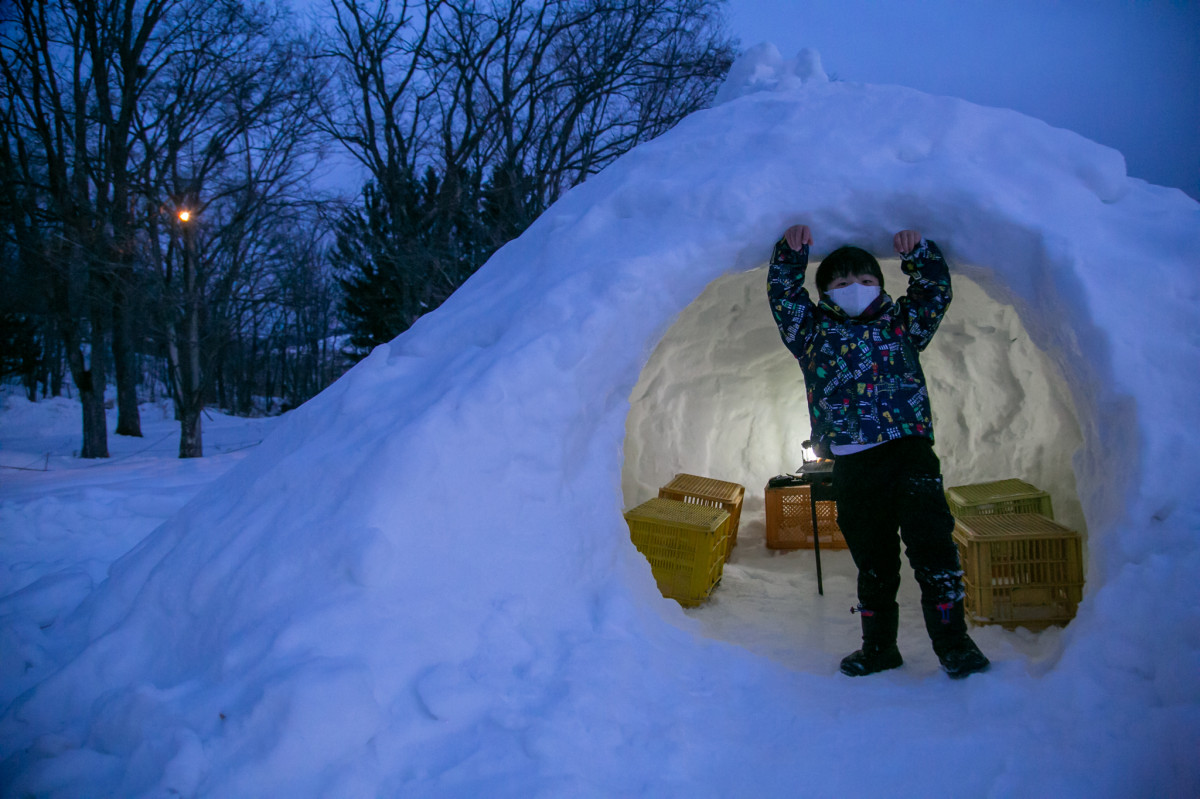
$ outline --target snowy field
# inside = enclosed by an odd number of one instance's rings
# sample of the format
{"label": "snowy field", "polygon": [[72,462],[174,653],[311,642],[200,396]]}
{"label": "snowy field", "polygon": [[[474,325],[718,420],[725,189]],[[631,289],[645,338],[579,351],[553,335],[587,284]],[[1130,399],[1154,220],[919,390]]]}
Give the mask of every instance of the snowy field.
{"label": "snowy field", "polygon": [[[7,796],[405,797],[1200,796],[1199,468],[1196,457],[1200,206],[1181,193],[1127,178],[1121,154],[1022,115],[898,88],[827,82],[813,53],[789,62],[760,47],[736,64],[717,102],[569,193],[444,304],[304,406],[275,421],[211,420],[204,462],[180,462],[157,419],[142,443],[115,440],[109,464],[72,461],[78,424],[71,406],[7,400],[0,418],[0,463],[48,471],[0,470],[4,595],[0,602],[0,794]],[[825,553],[825,597],[817,597],[812,553],[769,553],[762,544],[761,499],[748,500],[738,550],[710,604],[688,612],[658,594],[645,560],[632,548],[621,513],[678,470],[738,480],[757,498],[766,476],[795,467],[797,369],[762,330],[754,285],[780,231],[799,221],[813,227],[816,257],[847,241],[884,253],[895,230],[915,226],[942,246],[961,289],[958,321],[947,319],[945,350],[930,354],[939,443],[949,481],[1031,474],[1054,485],[1056,506],[1087,532],[1087,588],[1077,618],[1062,631],[975,631],[993,669],[956,683],[941,675],[921,633],[910,574],[902,591],[901,670],[854,680],[836,673],[837,660],[857,644],[852,569],[844,553]],[[755,391],[743,385],[753,375],[780,370]]]}
{"label": "snowy field", "polygon": [[[105,577],[109,566],[264,439],[277,419],[241,419],[209,411],[203,421],[206,458],[187,460],[178,459],[179,428],[168,402],[141,406],[142,439],[109,435],[110,459],[93,461],[76,458],[81,442],[81,415],[79,403],[61,397],[30,404],[21,391],[5,387],[0,418],[0,516],[0,597],[8,597],[40,581],[58,581],[65,600],[73,591],[88,592]],[[0,654],[4,661],[4,701],[11,701],[17,673],[8,668],[16,652],[8,650]],[[116,411],[109,411],[108,430],[116,429]],[[53,608],[52,619],[74,606]]]}

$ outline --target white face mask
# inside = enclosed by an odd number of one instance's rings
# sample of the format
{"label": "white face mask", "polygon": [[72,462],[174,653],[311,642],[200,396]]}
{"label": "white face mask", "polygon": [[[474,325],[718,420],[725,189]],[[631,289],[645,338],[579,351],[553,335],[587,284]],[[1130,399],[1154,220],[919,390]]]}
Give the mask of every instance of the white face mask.
{"label": "white face mask", "polygon": [[855,282],[840,288],[827,290],[826,295],[851,317],[857,317],[880,295],[881,287],[877,286],[868,286]]}

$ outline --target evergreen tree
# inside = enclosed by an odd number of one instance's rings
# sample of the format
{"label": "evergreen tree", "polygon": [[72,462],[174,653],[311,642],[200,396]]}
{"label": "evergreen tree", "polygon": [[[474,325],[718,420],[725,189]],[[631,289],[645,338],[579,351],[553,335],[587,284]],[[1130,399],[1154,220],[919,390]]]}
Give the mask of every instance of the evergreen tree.
{"label": "evergreen tree", "polygon": [[475,172],[446,176],[429,167],[419,182],[406,173],[384,191],[374,181],[364,186],[362,206],[347,209],[337,224],[337,240],[332,258],[343,293],[340,310],[351,339],[347,355],[356,360],[403,332],[425,313],[436,308],[459,287],[503,244],[521,234],[543,209],[533,197],[533,182],[519,165],[494,170],[483,185]]}
{"label": "evergreen tree", "polygon": [[481,220],[487,241],[490,246],[488,254],[521,234],[545,209],[537,199],[537,184],[520,164],[507,163],[494,169],[482,190],[481,205]]}
{"label": "evergreen tree", "polygon": [[390,340],[413,324],[422,314],[436,307],[481,264],[473,242],[477,238],[471,221],[473,200],[460,205],[463,193],[475,194],[469,186],[451,186],[430,168],[419,182],[407,172],[382,187],[373,181],[364,186],[362,206],[346,209],[336,227],[336,244],[332,258],[343,294],[341,305],[342,318],[350,334],[350,348],[346,354],[355,360],[363,358],[373,347]]}

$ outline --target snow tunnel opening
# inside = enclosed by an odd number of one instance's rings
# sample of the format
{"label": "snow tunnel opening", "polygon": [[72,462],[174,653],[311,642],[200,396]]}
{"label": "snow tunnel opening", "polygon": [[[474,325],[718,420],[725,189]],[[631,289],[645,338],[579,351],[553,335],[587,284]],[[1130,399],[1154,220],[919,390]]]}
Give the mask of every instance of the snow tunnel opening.
{"label": "snow tunnel opening", "polygon": [[[688,614],[703,618],[709,606],[724,606],[729,629],[707,630],[715,636],[739,640],[746,632],[735,630],[739,602],[761,608],[779,586],[816,596],[813,550],[767,550],[765,543],[765,487],[770,477],[798,469],[803,461],[802,444],[810,434],[802,373],[782,343],[766,302],[766,266],[716,279],[678,315],[650,355],[630,396],[622,472],[623,502],[627,510],[651,498],[679,472],[739,483],[746,488],[737,545],[726,568],[726,577],[704,606]],[[1051,494],[1055,519],[1086,537],[1085,514],[1076,487],[1073,459],[1083,443],[1079,417],[1064,375],[1032,341],[1015,307],[996,300],[981,284],[955,270],[955,298],[922,361],[930,389],[937,449],[947,487],[1017,477]],[[854,570],[847,551],[822,551],[826,603],[854,597]],[[908,282],[895,258],[881,261],[889,294],[900,296]],[[901,603],[915,613],[904,592],[917,590],[905,560]],[[852,643],[857,622],[845,613],[846,637],[830,649]],[[801,614],[792,624],[827,627],[826,620]],[[736,582],[747,568],[767,571]]]}

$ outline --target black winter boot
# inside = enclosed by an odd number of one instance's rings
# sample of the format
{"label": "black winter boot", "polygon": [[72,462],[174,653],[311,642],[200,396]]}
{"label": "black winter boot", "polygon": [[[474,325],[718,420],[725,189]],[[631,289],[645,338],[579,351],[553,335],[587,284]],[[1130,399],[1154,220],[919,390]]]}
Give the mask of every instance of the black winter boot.
{"label": "black winter boot", "polygon": [[896,639],[898,627],[898,606],[876,612],[860,606],[854,610],[860,613],[863,633],[863,647],[842,659],[839,671],[849,676],[863,676],[899,667],[904,662],[896,645]]}
{"label": "black winter boot", "polygon": [[985,671],[990,666],[990,662],[968,635],[964,635],[960,640],[949,645],[937,653],[943,670],[953,679],[960,679],[974,673]]}
{"label": "black winter boot", "polygon": [[943,669],[951,678],[960,679],[974,673],[985,671],[990,663],[967,633],[963,599],[934,605],[922,603],[922,609],[927,629],[935,652]]}
{"label": "black winter boot", "polygon": [[897,668],[903,664],[902,657],[895,643],[885,648],[876,647],[865,643],[862,649],[858,650],[842,659],[840,666],[841,673],[850,676],[864,676],[886,670]]}

